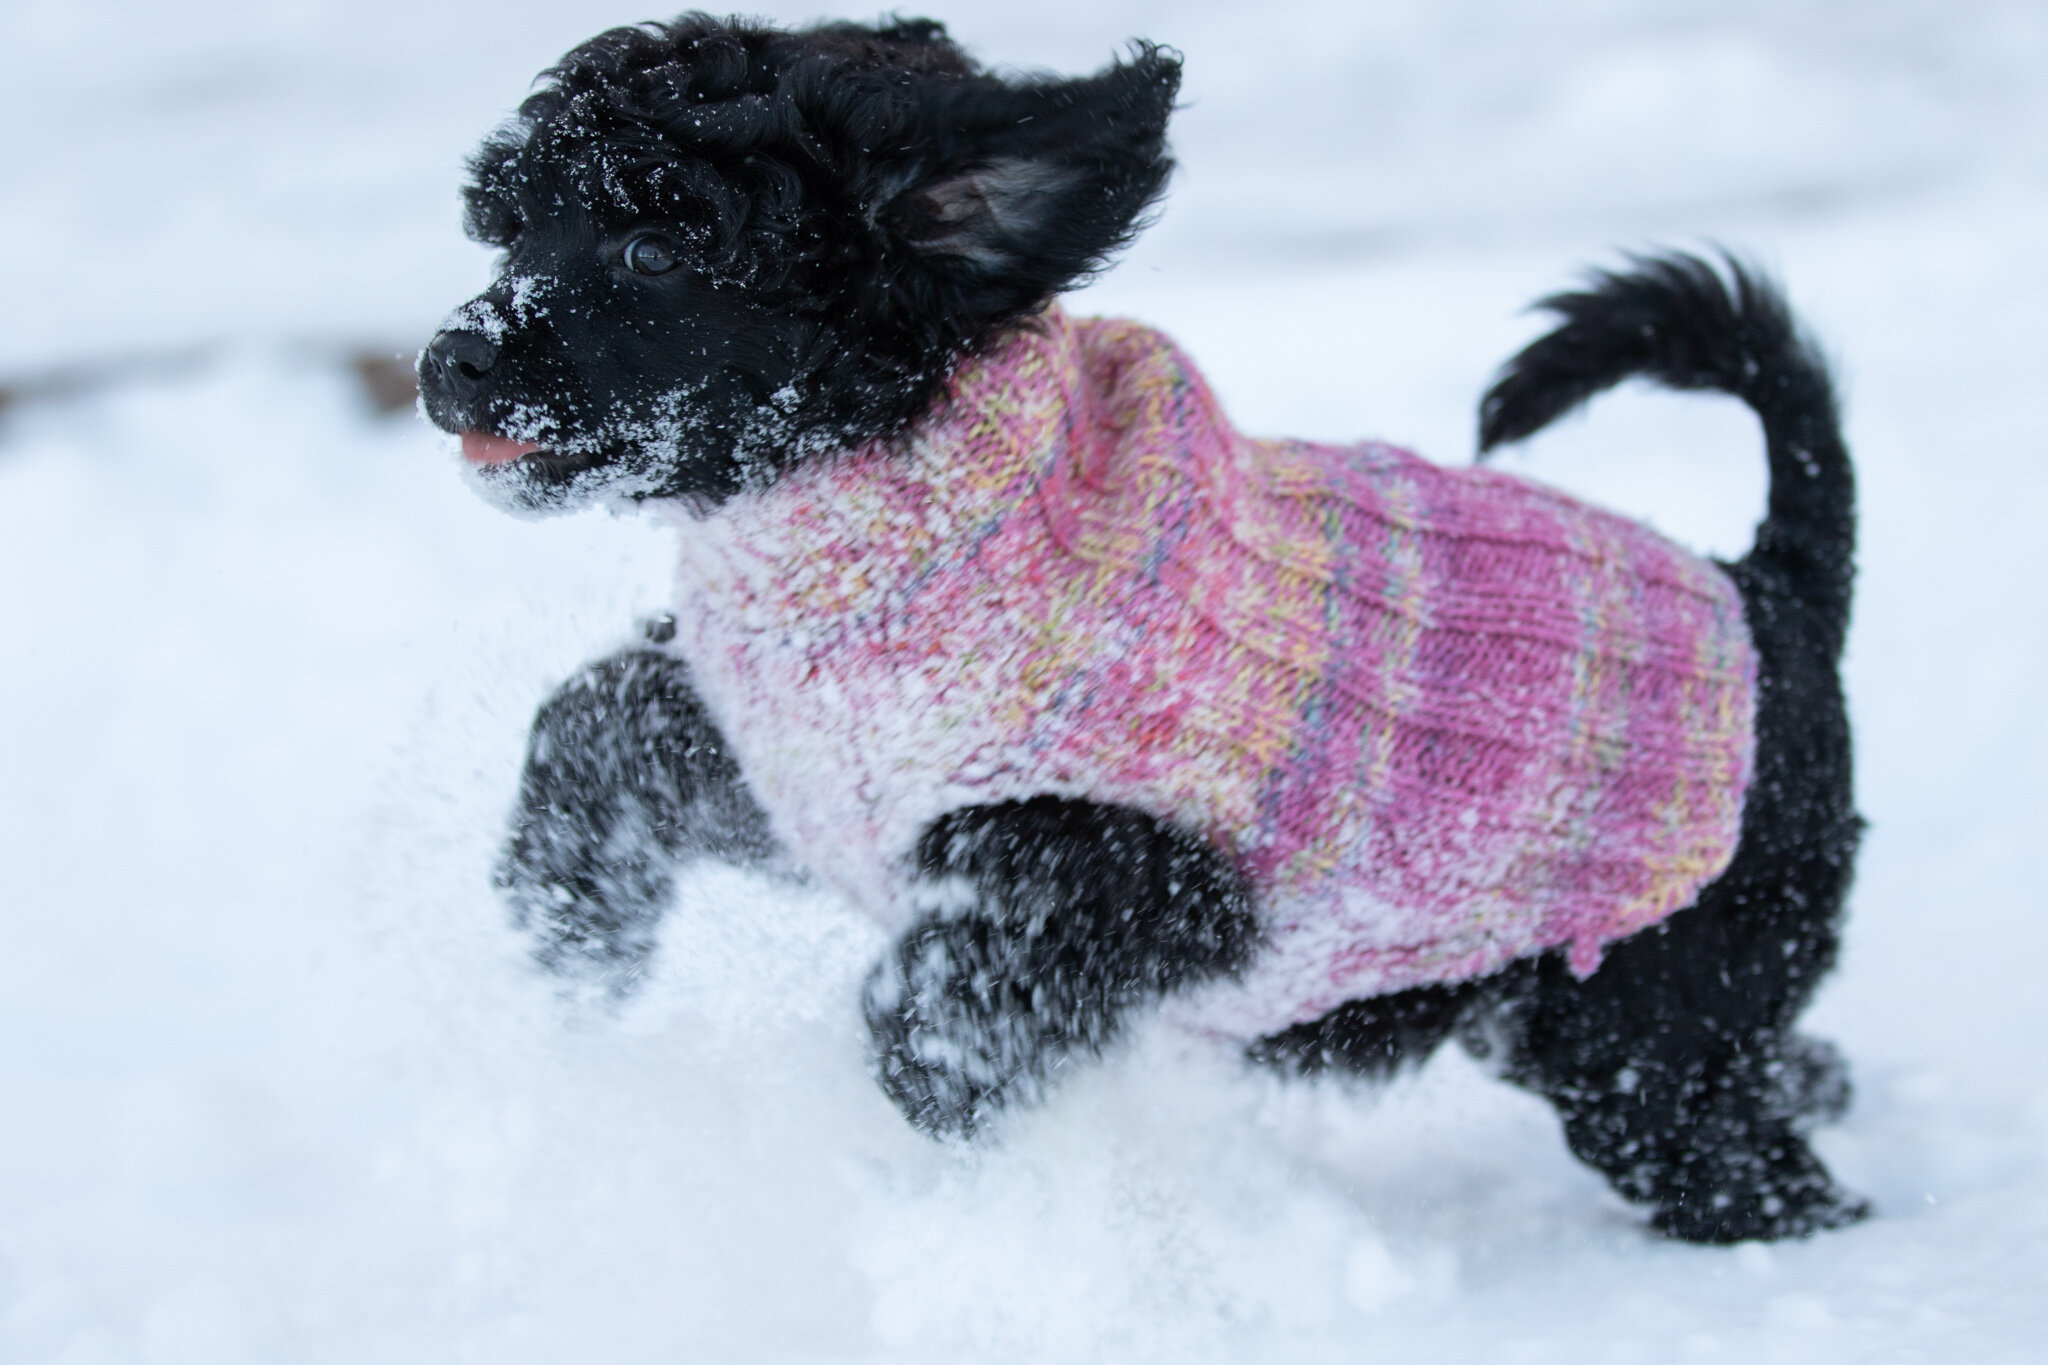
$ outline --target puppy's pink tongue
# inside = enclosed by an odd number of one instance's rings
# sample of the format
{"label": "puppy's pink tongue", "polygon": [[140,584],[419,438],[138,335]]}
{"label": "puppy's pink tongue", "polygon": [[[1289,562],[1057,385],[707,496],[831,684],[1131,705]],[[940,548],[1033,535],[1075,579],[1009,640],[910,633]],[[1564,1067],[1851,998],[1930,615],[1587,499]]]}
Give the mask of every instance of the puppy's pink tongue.
{"label": "puppy's pink tongue", "polygon": [[492,435],[472,430],[462,434],[462,451],[465,458],[472,463],[487,465],[509,462],[541,448],[536,444]]}

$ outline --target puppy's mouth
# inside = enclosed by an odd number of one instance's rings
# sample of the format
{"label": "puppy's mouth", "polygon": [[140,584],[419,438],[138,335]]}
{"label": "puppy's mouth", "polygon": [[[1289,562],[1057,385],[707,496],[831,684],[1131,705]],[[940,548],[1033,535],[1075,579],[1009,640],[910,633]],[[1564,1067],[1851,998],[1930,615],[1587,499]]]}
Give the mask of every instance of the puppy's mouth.
{"label": "puppy's mouth", "polygon": [[477,430],[465,430],[461,438],[463,458],[475,465],[490,466],[505,464],[542,450],[538,444],[497,436]]}
{"label": "puppy's mouth", "polygon": [[598,456],[588,453],[568,453],[531,442],[496,435],[476,429],[467,429],[461,435],[462,454],[470,465],[481,470],[500,470],[517,465],[535,475],[546,477],[568,477],[604,462]]}

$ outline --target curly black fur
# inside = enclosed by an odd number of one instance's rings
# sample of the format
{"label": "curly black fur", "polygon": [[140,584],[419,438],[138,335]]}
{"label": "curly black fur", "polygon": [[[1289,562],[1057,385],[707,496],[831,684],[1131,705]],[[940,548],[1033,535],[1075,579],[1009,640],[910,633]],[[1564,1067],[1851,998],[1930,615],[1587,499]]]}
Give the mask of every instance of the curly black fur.
{"label": "curly black fur", "polygon": [[[471,235],[508,252],[500,282],[465,308],[421,356],[424,409],[443,429],[513,436],[547,451],[484,475],[512,505],[548,511],[596,496],[723,496],[808,454],[891,432],[928,409],[957,360],[1096,269],[1133,235],[1171,170],[1163,139],[1180,73],[1177,57],[1149,43],[1091,79],[1007,79],[985,73],[929,20],[903,20],[878,28],[833,23],[797,33],[689,14],[674,22],[611,30],[569,53],[473,161],[467,218]],[[625,248],[646,234],[657,235],[679,264],[652,277],[632,270]]]}
{"label": "curly black fur", "polygon": [[[488,490],[519,509],[551,510],[602,496],[720,498],[818,452],[894,431],[929,408],[957,361],[1088,273],[1128,238],[1168,174],[1164,139],[1179,63],[1150,44],[1090,79],[1010,79],[987,74],[926,20],[787,31],[695,15],[604,34],[570,53],[476,158],[467,195],[470,231],[507,253],[501,277],[435,338],[420,362],[426,411],[447,430],[514,438],[542,448],[478,472]],[[1358,1001],[1254,1045],[1253,1057],[1289,1070],[1384,1074],[1457,1036],[1556,1106],[1571,1147],[1672,1235],[1706,1242],[1804,1234],[1860,1215],[1805,1144],[1804,1129],[1847,1103],[1846,1073],[1829,1048],[1793,1032],[1796,1019],[1830,965],[1859,834],[1838,668],[1852,583],[1854,484],[1827,371],[1770,282],[1742,264],[1660,254],[1545,301],[1560,323],[1506,366],[1480,407],[1483,448],[1523,437],[1630,376],[1739,396],[1762,418],[1771,477],[1769,511],[1750,554],[1725,568],[1739,590],[1759,659],[1758,756],[1734,861],[1691,907],[1620,945],[1584,980],[1550,954],[1480,980]],[[876,969],[863,999],[879,1081],[908,1119],[933,1134],[970,1134],[1115,1038],[1135,1011],[1173,991],[1235,972],[1258,952],[1257,919],[1240,875],[1220,850],[1153,815],[1050,795],[945,814],[915,850],[913,923]],[[779,857],[767,823],[677,658],[643,647],[592,665],[539,713],[500,881],[545,964],[627,988],[645,961],[678,864],[701,855],[766,865]]]}

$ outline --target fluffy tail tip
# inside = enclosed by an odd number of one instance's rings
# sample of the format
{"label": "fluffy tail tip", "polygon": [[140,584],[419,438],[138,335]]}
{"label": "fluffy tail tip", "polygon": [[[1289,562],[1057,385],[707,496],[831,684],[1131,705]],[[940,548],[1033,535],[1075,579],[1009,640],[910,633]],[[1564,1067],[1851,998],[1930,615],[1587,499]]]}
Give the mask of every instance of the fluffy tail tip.
{"label": "fluffy tail tip", "polygon": [[1591,272],[1582,288],[1545,297],[1535,307],[1559,319],[1556,327],[1504,364],[1479,406],[1479,447],[1481,454],[1528,437],[1599,392],[1638,374],[1677,389],[1713,389],[1753,400],[1759,378],[1768,372],[1811,366],[1780,290],[1763,270],[1722,249],[1716,262],[1682,251],[1630,254],[1626,269]]}

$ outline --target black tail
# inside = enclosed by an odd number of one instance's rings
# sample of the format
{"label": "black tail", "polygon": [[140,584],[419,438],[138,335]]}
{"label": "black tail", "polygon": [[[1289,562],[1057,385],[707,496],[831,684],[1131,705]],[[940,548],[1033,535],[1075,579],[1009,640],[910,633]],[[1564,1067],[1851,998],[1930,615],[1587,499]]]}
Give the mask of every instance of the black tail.
{"label": "black tail", "polygon": [[1767,516],[1744,563],[1808,610],[1802,614],[1829,637],[1823,643],[1832,657],[1839,654],[1850,602],[1855,528],[1853,470],[1840,434],[1832,381],[1825,364],[1799,330],[1779,289],[1756,269],[1727,256],[1724,274],[1697,256],[1675,253],[1631,258],[1628,271],[1593,273],[1585,289],[1551,296],[1538,305],[1561,318],[1561,325],[1523,350],[1505,365],[1480,405],[1480,451],[1528,437],[1585,400],[1637,374],[1676,389],[1720,391],[1740,398],[1758,413],[1766,440],[1770,485]]}

